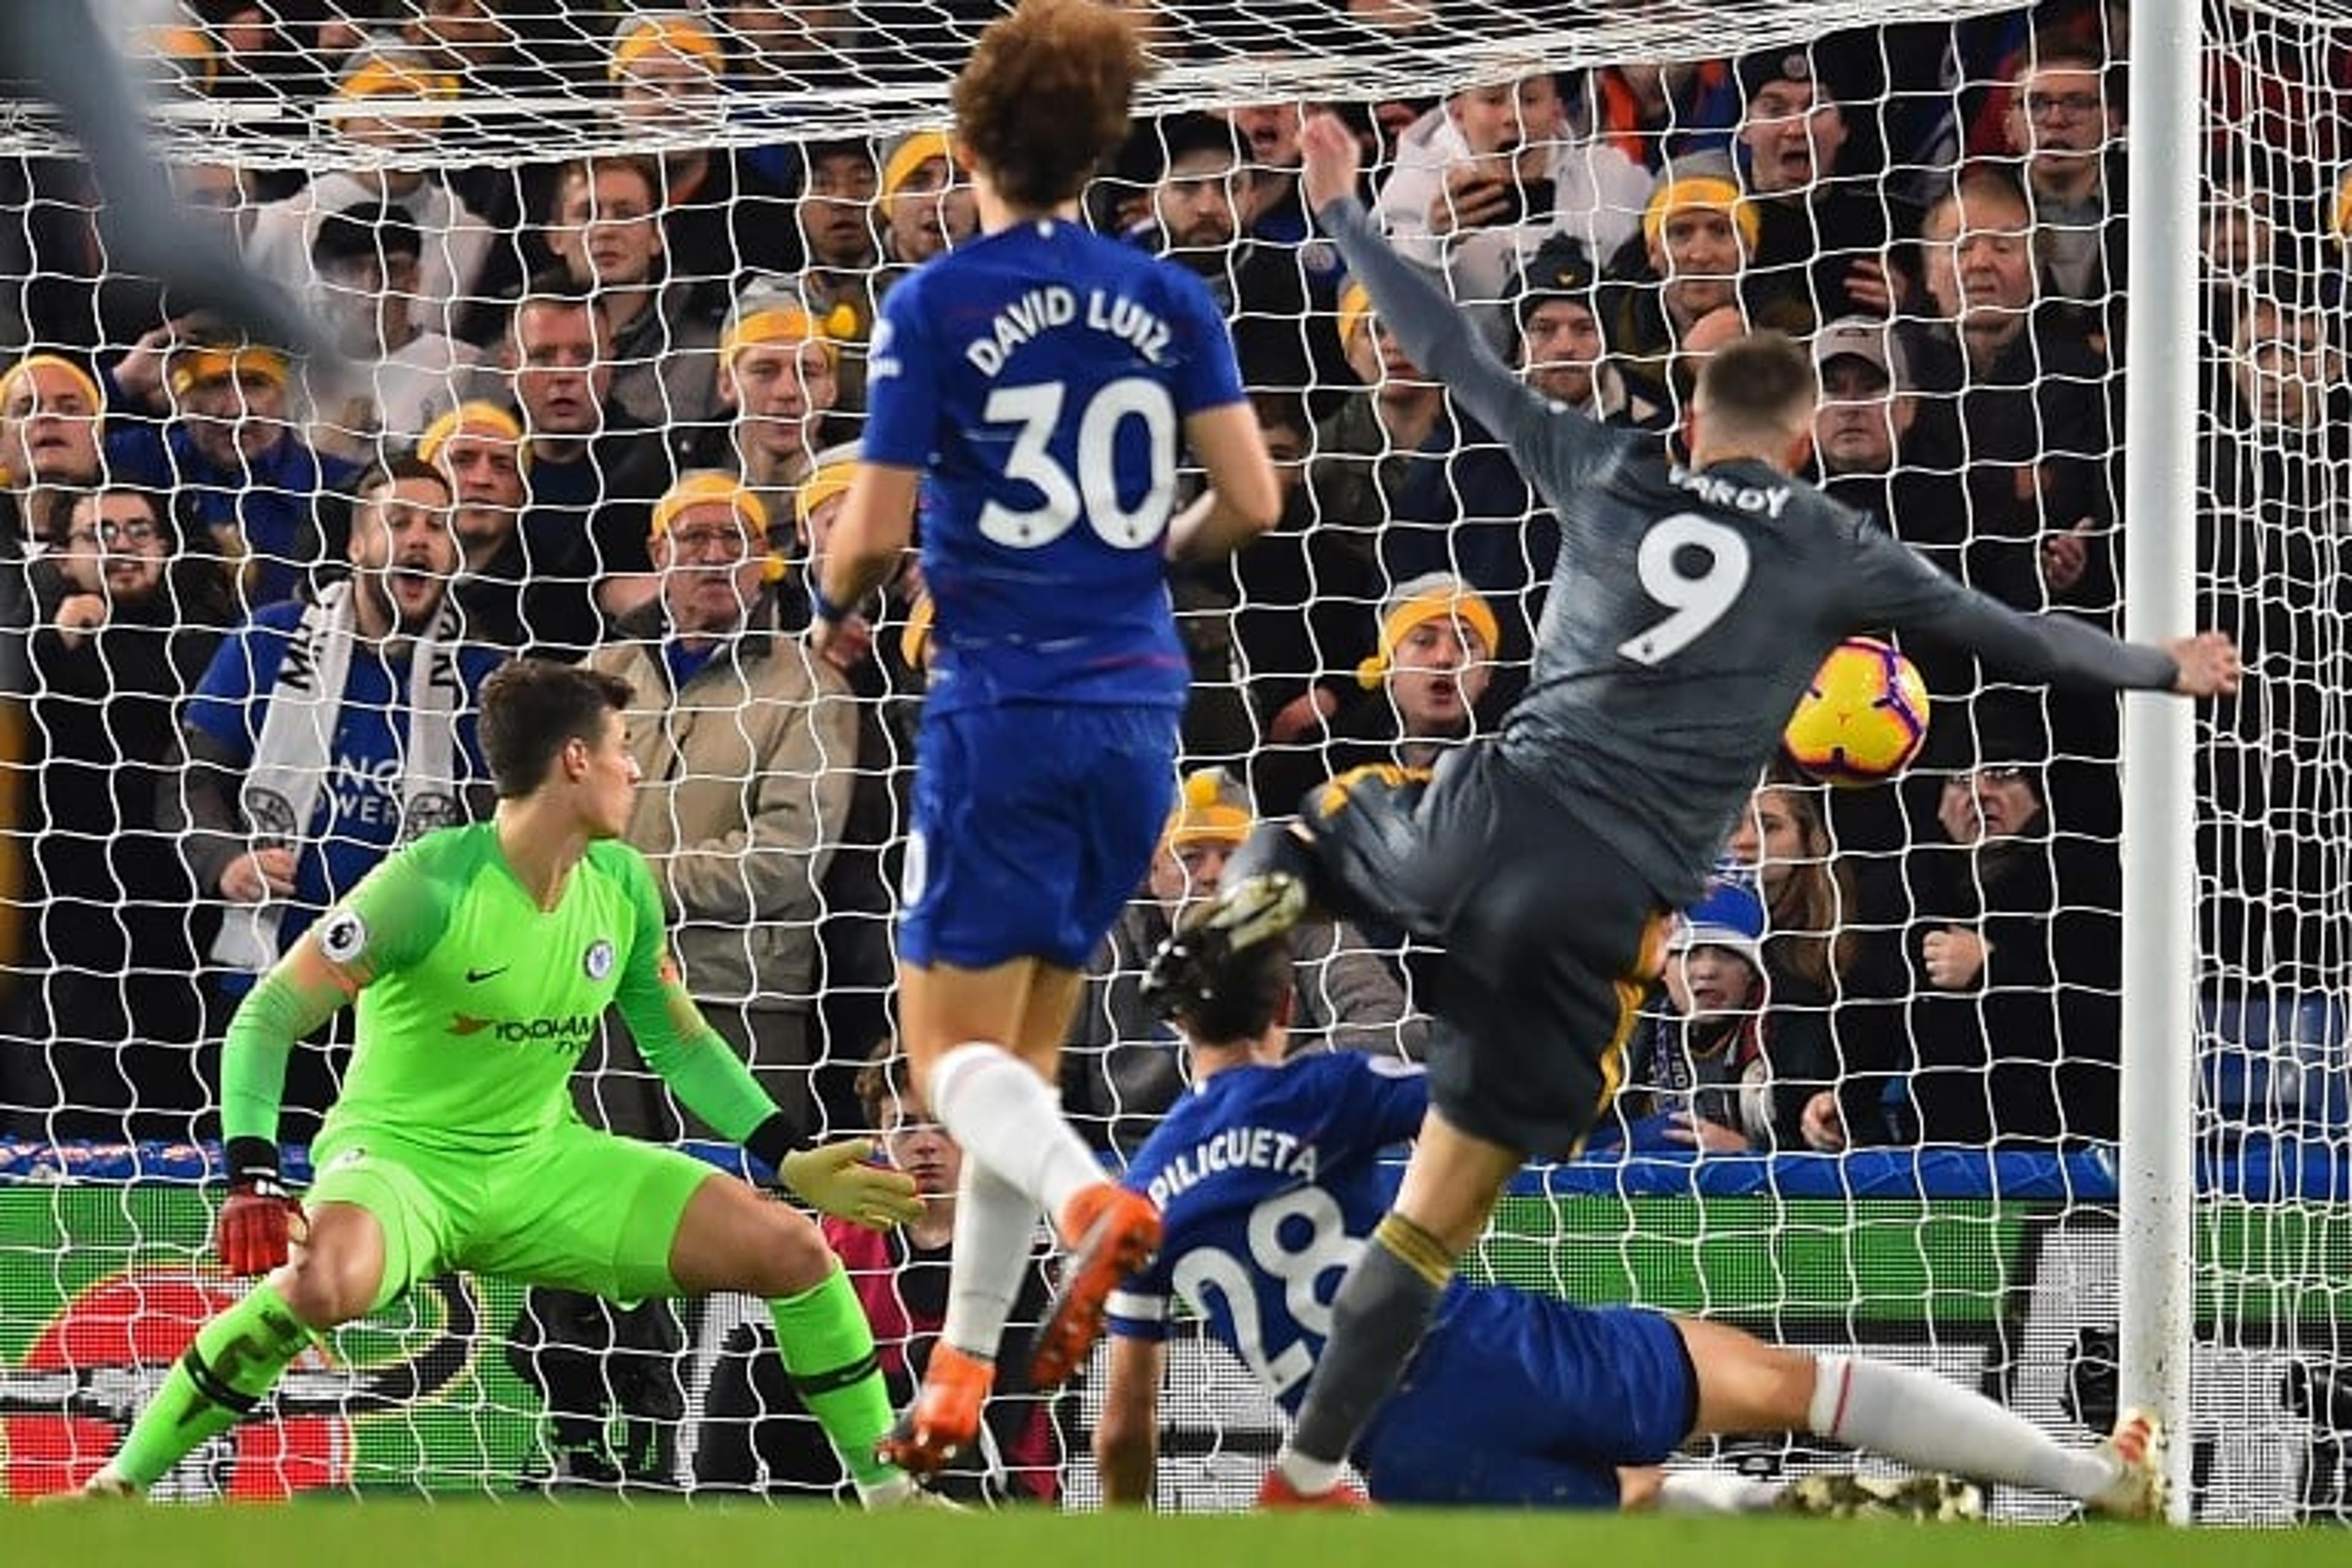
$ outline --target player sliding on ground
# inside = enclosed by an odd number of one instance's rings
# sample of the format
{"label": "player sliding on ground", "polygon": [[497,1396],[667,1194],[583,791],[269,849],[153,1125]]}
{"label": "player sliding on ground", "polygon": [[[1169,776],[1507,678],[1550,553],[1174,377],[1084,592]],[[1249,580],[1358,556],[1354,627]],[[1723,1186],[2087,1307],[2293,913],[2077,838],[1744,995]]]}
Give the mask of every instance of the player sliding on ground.
{"label": "player sliding on ground", "polygon": [[[873,1454],[891,1418],[868,1325],[844,1271],[807,1217],[685,1153],[589,1130],[574,1115],[567,1080],[610,1005],[617,1005],[640,1049],[692,1111],[778,1172],[788,1187],[826,1212],[880,1226],[919,1214],[909,1178],[866,1164],[864,1141],[808,1148],[687,994],[666,949],[662,898],[645,858],[619,841],[639,776],[623,727],[626,683],[568,666],[523,659],[496,671],[484,686],[479,736],[500,798],[493,821],[431,833],[391,857],[295,944],[236,1011],[223,1047],[223,1126],[233,1187],[219,1218],[218,1251],[232,1274],[268,1276],[205,1326],[88,1492],[137,1494],[197,1446],[256,1411],[288,1364],[313,1340],[451,1268],[599,1294],[620,1301],[737,1289],[767,1299],[788,1370],[871,1507],[928,1497]],[[275,1132],[285,1066],[296,1044],[354,1000],[359,1018],[352,1068],[312,1149],[317,1174],[302,1205],[280,1184]]]}
{"label": "player sliding on ground", "polygon": [[[1087,230],[1076,204],[1099,161],[1122,142],[1142,58],[1131,16],[1092,0],[1026,0],[984,32],[954,89],[957,147],[971,171],[983,234],[907,277],[888,295],[872,348],[864,451],[816,594],[816,646],[836,658],[860,645],[855,612],[908,546],[919,485],[928,486],[921,542],[923,577],[936,608],[905,873],[898,1029],[920,1094],[964,1151],[946,1318],[921,1390],[888,1451],[909,1468],[934,1469],[973,1438],[1041,1209],[1070,1249],[1063,1289],[1038,1337],[1033,1384],[1055,1388],[1086,1358],[1108,1291],[1157,1242],[1157,1214],[1113,1183],[1059,1113],[1057,1063],[1082,988],[1082,969],[1144,877],[1170,808],[1190,668],[1170,610],[1168,559],[1216,558],[1270,527],[1280,507],[1276,475],[1242,387],[1225,321],[1192,274]],[[1172,517],[1180,434],[1207,472],[1212,489]]]}
{"label": "player sliding on ground", "polygon": [[[1776,1348],[1729,1326],[1633,1308],[1590,1309],[1508,1288],[1469,1288],[1457,1279],[1445,1288],[1407,1378],[1377,1413],[1349,1453],[1380,1503],[1886,1513],[1928,1518],[1974,1517],[1981,1509],[1977,1488],[1938,1473],[1891,1479],[1836,1473],[1781,1484],[1717,1472],[1654,1469],[1686,1440],[1726,1433],[1805,1431],[1928,1469],[2058,1492],[2110,1515],[2142,1518],[2160,1508],[2165,1488],[2146,1423],[2129,1424],[2095,1449],[2068,1448],[2003,1407],[1931,1373],[1856,1356]],[[1171,1298],[1180,1298],[1294,1415],[1332,1326],[1331,1289],[1373,1232],[1381,1210],[1379,1152],[1416,1133],[1429,1107],[1429,1082],[1420,1071],[1352,1051],[1309,1056],[1285,1065],[1292,976],[1288,942],[1276,938],[1239,954],[1213,995],[1191,997],[1179,1016],[1194,1083],[1135,1158],[1123,1180],[1160,1205],[1165,1231],[1159,1258],[1112,1297],[1108,1387],[1095,1446],[1108,1501],[1150,1501],[1157,1444],[1157,1406]]]}
{"label": "player sliding on ground", "polygon": [[1660,969],[1666,911],[1695,902],[1800,694],[1829,649],[1850,633],[1889,626],[1967,648],[2014,677],[2096,689],[2139,689],[2211,698],[2238,689],[2236,649],[2216,633],[2153,647],[2122,643],[2060,616],[2024,616],[1958,584],[1853,511],[1791,477],[1809,449],[1818,385],[1808,354],[1780,333],[1757,333],[1723,348],[1702,371],[1682,463],[1651,437],[1602,426],[1522,385],[1439,291],[1386,247],[1356,197],[1358,145],[1336,119],[1323,114],[1303,131],[1305,196],[1405,352],[1503,440],[1560,523],[1561,543],[1529,687],[1495,735],[1452,752],[1427,792],[1406,800],[1397,770],[1359,772],[1309,795],[1296,827],[1264,826],[1228,865],[1210,920],[1162,948],[1150,983],[1166,995],[1209,994],[1232,952],[1286,930],[1311,909],[1385,918],[1446,950],[1432,1007],[1442,1023],[1430,1052],[1430,1110],[1394,1202],[1336,1300],[1330,1341],[1262,1498],[1270,1506],[1339,1500],[1339,1469],[1390,1389],[1507,1180],[1528,1158],[1573,1151],[1614,1095],[1635,1007]]}

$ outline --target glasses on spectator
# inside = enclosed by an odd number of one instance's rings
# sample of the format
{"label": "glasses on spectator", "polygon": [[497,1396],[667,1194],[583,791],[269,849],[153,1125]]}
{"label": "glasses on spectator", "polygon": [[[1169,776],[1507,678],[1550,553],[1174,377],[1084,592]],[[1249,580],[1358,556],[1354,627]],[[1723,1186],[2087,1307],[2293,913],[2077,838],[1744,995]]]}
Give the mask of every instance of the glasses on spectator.
{"label": "glasses on spectator", "polygon": [[2030,118],[2042,119],[2060,115],[2071,119],[2086,117],[2099,111],[2104,106],[2098,94],[2088,92],[2028,93],[2024,100],[2025,111]]}
{"label": "glasses on spectator", "polygon": [[157,524],[143,519],[120,522],[103,520],[92,528],[77,529],[68,534],[68,542],[82,544],[102,542],[109,544],[147,545],[163,539],[163,531]]}
{"label": "glasses on spectator", "polygon": [[751,552],[751,540],[740,529],[722,527],[675,529],[669,534],[674,549],[680,554],[739,562]]}

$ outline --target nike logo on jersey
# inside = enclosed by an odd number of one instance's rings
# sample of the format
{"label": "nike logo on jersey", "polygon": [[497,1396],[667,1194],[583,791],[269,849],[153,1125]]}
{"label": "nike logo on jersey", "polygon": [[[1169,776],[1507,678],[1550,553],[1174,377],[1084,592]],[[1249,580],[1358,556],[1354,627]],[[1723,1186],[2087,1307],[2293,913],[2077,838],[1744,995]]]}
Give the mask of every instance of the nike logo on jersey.
{"label": "nike logo on jersey", "polygon": [[506,972],[512,965],[509,964],[488,969],[474,969],[469,967],[466,973],[466,980],[470,984],[480,984]]}

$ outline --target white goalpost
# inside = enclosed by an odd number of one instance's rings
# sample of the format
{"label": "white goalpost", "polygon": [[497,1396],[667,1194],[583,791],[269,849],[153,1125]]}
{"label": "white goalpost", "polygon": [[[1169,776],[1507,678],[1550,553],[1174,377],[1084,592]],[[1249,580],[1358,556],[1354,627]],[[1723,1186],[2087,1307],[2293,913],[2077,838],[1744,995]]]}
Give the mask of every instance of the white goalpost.
{"label": "white goalpost", "polygon": [[[2193,716],[2162,696],[2129,699],[2123,741],[2123,1058],[2119,1169],[2118,1396],[2158,1413],[2170,1433],[2194,1434],[2195,1398],[2191,1367],[2195,1339],[2195,1001]],[[2134,523],[2124,588],[2125,635],[2146,641],[2188,634],[2196,607],[2198,185],[2203,130],[2200,30],[2197,0],[2135,0],[2131,11],[2136,44],[2131,94],[2129,382],[2126,400],[2125,484]],[[2193,1436],[2171,1451],[2173,1516],[2189,1519]]]}

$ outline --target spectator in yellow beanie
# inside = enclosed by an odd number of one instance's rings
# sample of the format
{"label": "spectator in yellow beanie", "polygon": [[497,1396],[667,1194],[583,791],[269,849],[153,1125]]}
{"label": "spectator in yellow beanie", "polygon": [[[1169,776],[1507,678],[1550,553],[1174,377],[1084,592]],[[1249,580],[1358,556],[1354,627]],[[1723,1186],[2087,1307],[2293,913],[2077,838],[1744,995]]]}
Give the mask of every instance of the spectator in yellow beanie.
{"label": "spectator in yellow beanie", "polygon": [[884,274],[877,283],[877,294],[884,292],[898,277],[932,257],[969,239],[978,227],[978,214],[971,183],[961,174],[948,134],[935,130],[912,132],[893,144],[883,163],[877,202],[883,224]]}
{"label": "spectator in yellow beanie", "polygon": [[[1142,962],[1193,904],[1215,895],[1228,858],[1256,824],[1256,808],[1247,786],[1222,767],[1202,767],[1185,773],[1143,888],[1087,968],[1087,991],[1066,1054],[1066,1094],[1074,1118],[1114,1144],[1132,1149],[1183,1087],[1177,1053],[1166,1026],[1141,1000],[1138,985]],[[1418,1058],[1426,1046],[1427,1021],[1415,1014],[1399,976],[1358,927],[1343,921],[1316,927],[1295,945],[1292,1020],[1297,1048],[1328,1047]]]}
{"label": "spectator in yellow beanie", "polygon": [[1267,752],[1259,757],[1255,775],[1265,798],[1290,807],[1326,779],[1355,767],[1377,764],[1425,768],[1479,728],[1500,634],[1498,619],[1489,601],[1461,577],[1432,572],[1398,585],[1379,607],[1378,651],[1360,663],[1356,674],[1364,694],[1332,717],[1330,739],[1323,747]]}
{"label": "spectator in yellow beanie", "polygon": [[23,543],[58,545],[65,539],[68,514],[78,493],[96,484],[100,478],[100,427],[105,403],[99,384],[80,364],[58,355],[37,353],[24,356],[0,374],[0,489],[12,510],[15,537]]}

